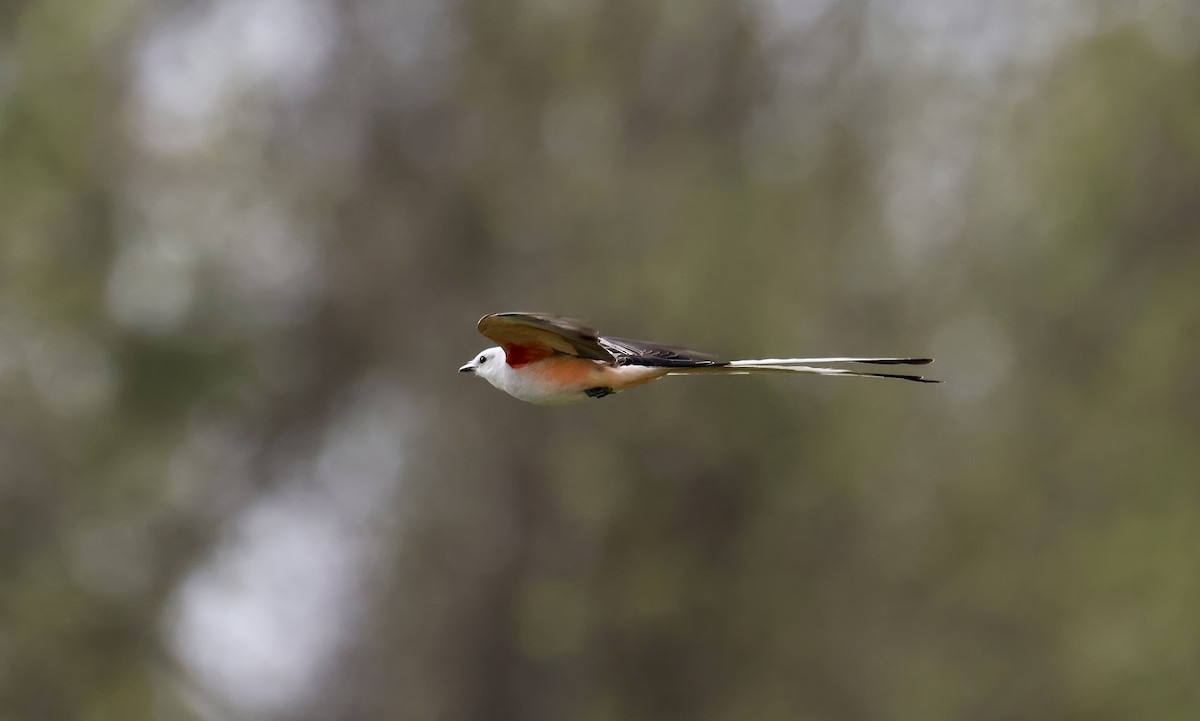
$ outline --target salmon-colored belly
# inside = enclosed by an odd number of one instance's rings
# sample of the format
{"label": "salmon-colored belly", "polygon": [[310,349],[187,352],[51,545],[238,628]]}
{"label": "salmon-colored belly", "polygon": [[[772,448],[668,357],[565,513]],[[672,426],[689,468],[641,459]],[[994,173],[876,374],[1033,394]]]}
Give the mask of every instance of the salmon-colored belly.
{"label": "salmon-colored belly", "polygon": [[614,392],[654,380],[666,374],[668,369],[634,366],[614,367],[598,361],[559,355],[528,364],[519,369],[525,382],[515,395],[534,402],[551,403],[567,403],[587,398],[585,391],[595,388],[611,388]]}
{"label": "salmon-colored belly", "polygon": [[582,390],[603,385],[602,381],[608,366],[597,361],[567,356],[555,356],[528,365],[522,370],[534,377],[548,388]]}

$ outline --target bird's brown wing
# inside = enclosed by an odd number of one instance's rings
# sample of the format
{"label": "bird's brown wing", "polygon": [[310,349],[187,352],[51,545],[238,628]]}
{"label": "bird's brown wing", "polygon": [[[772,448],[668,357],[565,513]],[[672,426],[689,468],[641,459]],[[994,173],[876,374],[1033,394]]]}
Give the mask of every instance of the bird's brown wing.
{"label": "bird's brown wing", "polygon": [[601,342],[617,359],[617,365],[636,365],[671,368],[705,367],[726,365],[726,362],[712,355],[694,350],[644,341],[605,336],[601,338]]}
{"label": "bird's brown wing", "polygon": [[616,357],[601,345],[598,332],[577,320],[561,316],[539,313],[506,312],[486,315],[478,323],[479,332],[504,348],[508,365],[517,367],[558,353],[615,364]]}

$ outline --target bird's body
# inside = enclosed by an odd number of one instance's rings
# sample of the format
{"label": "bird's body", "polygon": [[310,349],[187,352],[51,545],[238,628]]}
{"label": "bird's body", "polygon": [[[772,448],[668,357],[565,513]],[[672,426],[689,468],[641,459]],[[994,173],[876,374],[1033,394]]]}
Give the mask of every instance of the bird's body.
{"label": "bird's body", "polygon": [[639,366],[610,366],[600,361],[557,355],[535,361],[516,369],[504,362],[503,348],[487,349],[498,357],[493,372],[483,376],[496,387],[521,400],[544,405],[562,405],[584,400],[590,397],[600,397],[660,378],[668,372],[664,369]]}
{"label": "bird's body", "polygon": [[920,382],[935,382],[916,375],[870,372],[811,365],[815,363],[860,363],[882,365],[920,365],[932,362],[930,358],[860,358],[770,359],[723,361],[704,353],[649,342],[602,336],[574,319],[538,313],[501,313],[484,316],[479,322],[480,332],[501,345],[485,350],[458,371],[477,374],[499,389],[519,399],[543,405],[561,405],[609,395],[671,375],[775,373],[789,373],[896,378]]}

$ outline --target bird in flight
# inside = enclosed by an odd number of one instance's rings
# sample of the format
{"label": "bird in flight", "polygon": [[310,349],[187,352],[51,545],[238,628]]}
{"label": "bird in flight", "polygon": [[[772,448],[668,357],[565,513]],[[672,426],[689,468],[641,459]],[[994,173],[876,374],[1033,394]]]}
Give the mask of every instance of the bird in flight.
{"label": "bird in flight", "polygon": [[599,335],[597,331],[574,319],[549,314],[509,312],[485,315],[478,323],[479,332],[500,345],[484,350],[458,370],[462,373],[472,373],[518,399],[542,405],[563,405],[591,398],[600,398],[671,375],[780,373],[891,378],[927,383],[941,382],[914,375],[823,367],[828,364],[921,365],[932,363],[932,358],[793,358],[725,361],[704,353],[654,343]]}

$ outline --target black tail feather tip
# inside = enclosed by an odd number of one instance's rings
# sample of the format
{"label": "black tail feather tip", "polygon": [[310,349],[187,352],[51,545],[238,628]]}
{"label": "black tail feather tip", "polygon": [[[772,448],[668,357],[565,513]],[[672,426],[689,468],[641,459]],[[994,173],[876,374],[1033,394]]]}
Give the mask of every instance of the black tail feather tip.
{"label": "black tail feather tip", "polygon": [[880,373],[878,374],[863,374],[876,377],[901,379],[915,382],[933,384],[939,384],[943,382],[942,380],[931,379],[916,375],[896,374],[886,374]]}
{"label": "black tail feather tip", "polygon": [[886,365],[926,365],[933,362],[933,358],[894,358],[890,359],[863,360],[858,362],[869,364]]}

